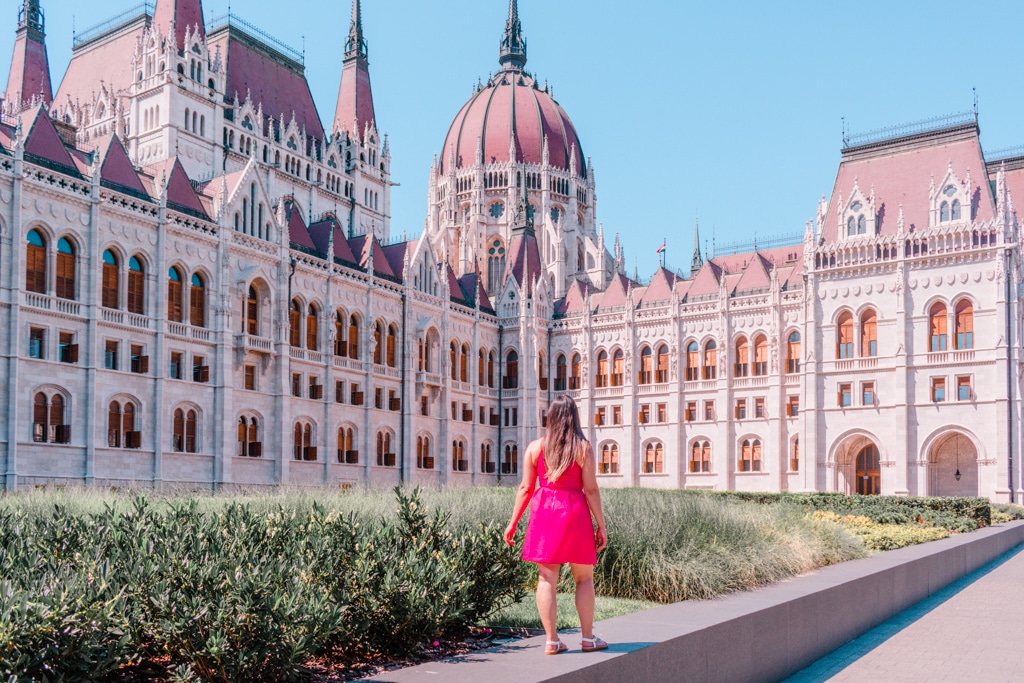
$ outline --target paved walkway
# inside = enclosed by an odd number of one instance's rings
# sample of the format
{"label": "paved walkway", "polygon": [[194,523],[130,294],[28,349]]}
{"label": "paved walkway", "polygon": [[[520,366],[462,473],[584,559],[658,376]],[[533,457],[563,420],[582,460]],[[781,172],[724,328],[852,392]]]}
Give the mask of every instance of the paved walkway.
{"label": "paved walkway", "polygon": [[987,683],[1024,680],[1024,636],[1020,629],[1020,619],[1024,611],[1024,546],[1018,548],[933,595],[786,680],[795,683],[807,683],[811,681],[913,683],[977,681]]}

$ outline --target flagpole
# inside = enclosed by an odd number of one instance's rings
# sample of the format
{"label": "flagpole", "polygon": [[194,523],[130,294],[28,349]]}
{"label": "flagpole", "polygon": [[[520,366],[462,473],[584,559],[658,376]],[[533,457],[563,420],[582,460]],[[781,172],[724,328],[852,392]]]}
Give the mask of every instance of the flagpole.
{"label": "flagpole", "polygon": [[667,243],[667,237],[663,239],[662,260],[662,266],[664,269],[666,261]]}

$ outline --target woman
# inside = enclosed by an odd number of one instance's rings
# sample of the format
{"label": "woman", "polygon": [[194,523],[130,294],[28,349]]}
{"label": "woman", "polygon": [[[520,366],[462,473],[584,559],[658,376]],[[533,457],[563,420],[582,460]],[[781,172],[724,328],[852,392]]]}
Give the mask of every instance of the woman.
{"label": "woman", "polygon": [[[518,490],[512,516],[504,535],[507,545],[513,545],[518,522],[532,498],[531,512],[525,539],[522,560],[537,563],[539,576],[536,594],[537,607],[547,636],[545,653],[553,655],[566,651],[569,647],[559,639],[556,628],[557,606],[556,591],[561,565],[569,562],[576,585],[575,602],[582,629],[582,651],[588,652],[606,649],[609,645],[592,633],[595,605],[593,573],[597,553],[608,544],[596,475],[596,464],[593,450],[582,432],[577,408],[573,399],[563,395],[552,401],[547,414],[548,424],[545,436],[531,443],[525,452],[523,480]],[[541,487],[534,496],[537,476]],[[596,534],[592,525],[591,514],[597,525]]]}

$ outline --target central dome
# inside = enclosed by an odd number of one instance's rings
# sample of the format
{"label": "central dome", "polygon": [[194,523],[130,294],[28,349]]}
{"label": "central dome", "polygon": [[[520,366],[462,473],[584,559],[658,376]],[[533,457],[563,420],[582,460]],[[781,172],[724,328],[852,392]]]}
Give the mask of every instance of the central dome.
{"label": "central dome", "polygon": [[[570,118],[545,87],[540,87],[524,68],[526,61],[526,44],[522,37],[516,2],[512,2],[501,49],[500,62],[503,68],[483,86],[479,86],[455,118],[446,137],[440,160],[442,172],[446,172],[452,159],[456,169],[476,165],[479,148],[483,164],[514,162],[534,164],[542,163],[545,138],[548,146],[548,162],[551,167],[569,171],[574,157],[577,177],[587,177],[581,144]],[[510,146],[515,139],[515,159],[511,158]]]}
{"label": "central dome", "polygon": [[515,138],[515,162],[538,164],[542,163],[544,142],[547,137],[550,166],[570,170],[570,159],[575,155],[575,171],[581,178],[586,176],[580,141],[570,118],[546,89],[539,88],[533,78],[523,70],[507,69],[496,75],[473,95],[456,116],[447,134],[441,158],[442,171],[454,158],[455,168],[475,165],[478,146],[482,153],[482,163],[489,164],[510,161],[510,141]]}

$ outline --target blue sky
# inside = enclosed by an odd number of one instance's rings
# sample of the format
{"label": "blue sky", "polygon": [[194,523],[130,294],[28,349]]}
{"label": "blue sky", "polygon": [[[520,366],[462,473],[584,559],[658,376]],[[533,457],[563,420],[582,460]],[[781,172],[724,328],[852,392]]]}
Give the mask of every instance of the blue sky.
{"label": "blue sky", "polygon": [[[892,2],[824,3],[589,1],[520,0],[520,13],[529,47],[528,69],[554,86],[555,97],[572,117],[597,174],[598,213],[609,244],[621,232],[631,275],[635,263],[643,279],[659,264],[655,250],[668,238],[668,264],[687,269],[692,251],[694,218],[699,212],[702,242],[714,236],[720,252],[727,243],[798,233],[815,211],[817,198],[831,191],[839,158],[843,116],[853,133],[970,109],[977,88],[983,146],[989,151],[1024,143],[1024,71],[1016,38],[1024,18],[1024,2]],[[503,0],[363,0],[378,126],[390,134],[393,156],[393,234],[419,234],[423,223],[429,167],[455,114],[470,95],[472,85],[495,69],[508,4]],[[332,120],[350,8],[349,0],[290,0],[286,3],[257,0],[231,0],[232,12],[300,50],[305,36],[307,74],[322,120]],[[57,87],[70,56],[72,25],[85,29],[135,4],[136,0],[43,0],[53,83]],[[10,58],[16,20],[15,0],[7,0],[0,9],[0,59]],[[203,0],[208,18],[226,12],[228,0]]]}

